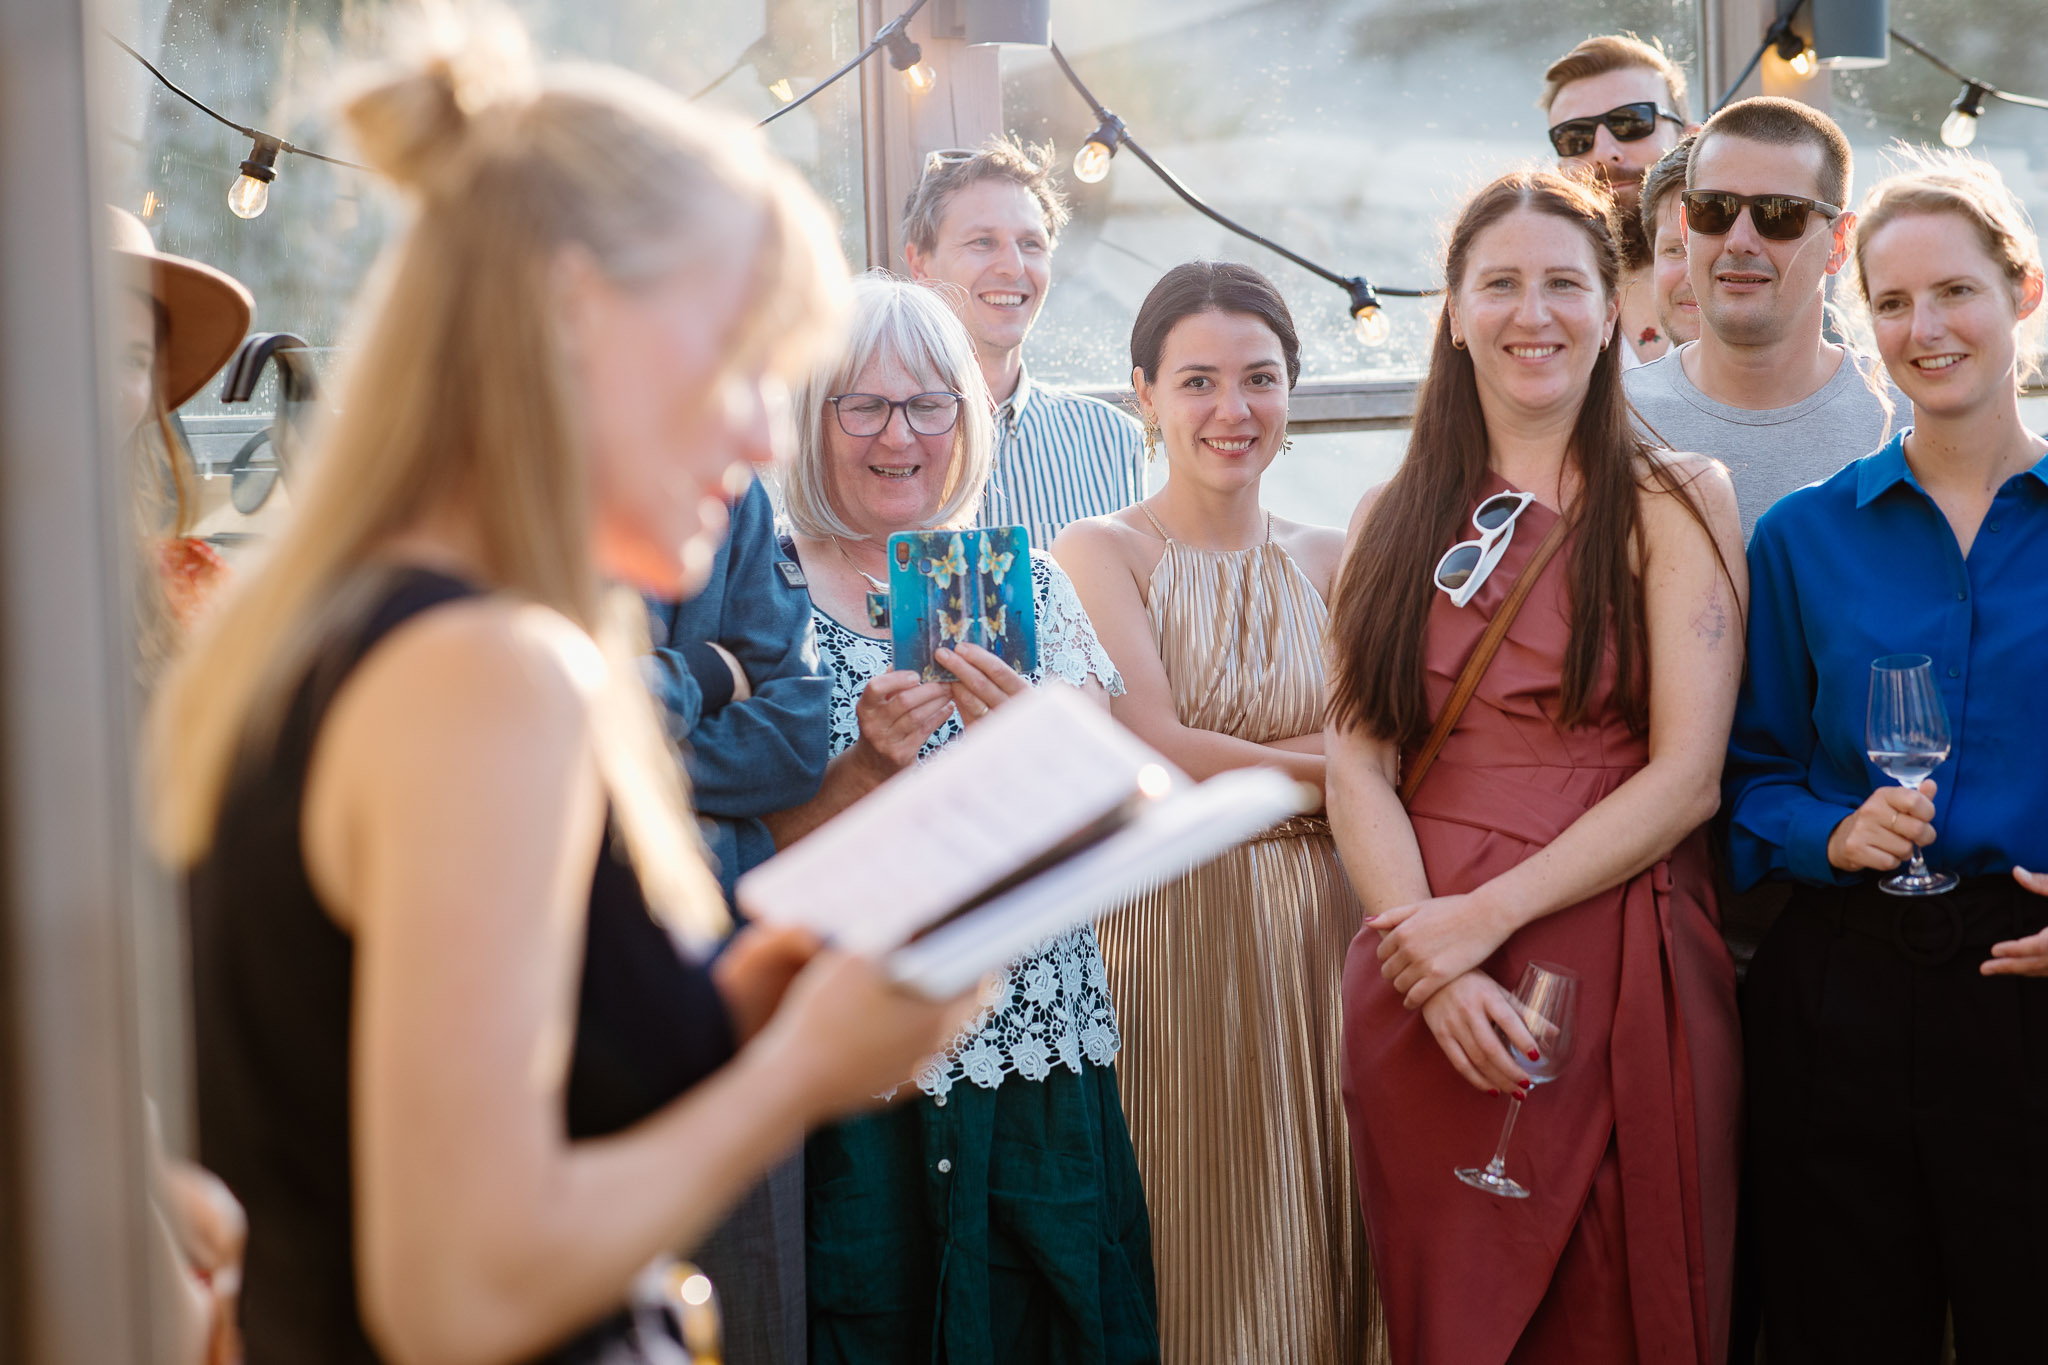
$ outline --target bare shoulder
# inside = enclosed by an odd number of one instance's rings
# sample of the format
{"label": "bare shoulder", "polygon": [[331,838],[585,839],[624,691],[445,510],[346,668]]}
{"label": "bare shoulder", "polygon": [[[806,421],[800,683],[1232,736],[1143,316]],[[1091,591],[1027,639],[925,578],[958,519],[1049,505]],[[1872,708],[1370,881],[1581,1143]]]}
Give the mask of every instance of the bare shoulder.
{"label": "bare shoulder", "polygon": [[1642,470],[1643,504],[1646,523],[1653,533],[1698,525],[1678,499],[1686,496],[1702,515],[1716,538],[1724,541],[1732,533],[1739,547],[1740,521],[1735,492],[1727,466],[1715,458],[1698,454],[1653,449],[1645,453]]}
{"label": "bare shoulder", "polygon": [[604,687],[607,665],[597,645],[585,631],[552,609],[492,595],[439,607],[403,624],[373,650],[344,686],[323,730],[364,727],[378,734],[438,739],[437,748],[484,729],[502,737],[508,729],[528,739],[583,730],[591,698]]}
{"label": "bare shoulder", "polygon": [[1297,564],[1326,599],[1341,564],[1346,542],[1346,533],[1338,528],[1297,522],[1275,516],[1272,522],[1272,537]]}
{"label": "bare shoulder", "polygon": [[1356,540],[1372,510],[1389,485],[1386,481],[1368,488],[1360,498],[1353,512],[1344,534],[1344,543],[1348,545]]}
{"label": "bare shoulder", "polygon": [[1164,543],[1139,510],[1132,506],[1113,513],[1075,521],[1064,528],[1055,539],[1050,552],[1071,577],[1085,577],[1111,566],[1122,567],[1140,580],[1149,575],[1163,551]]}

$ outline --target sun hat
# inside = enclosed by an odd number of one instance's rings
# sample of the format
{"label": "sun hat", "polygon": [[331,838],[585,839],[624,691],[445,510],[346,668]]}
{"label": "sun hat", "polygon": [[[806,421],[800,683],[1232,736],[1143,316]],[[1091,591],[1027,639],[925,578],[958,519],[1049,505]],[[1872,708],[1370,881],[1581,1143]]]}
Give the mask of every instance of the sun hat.
{"label": "sun hat", "polygon": [[161,359],[166,405],[174,410],[192,397],[229,361],[248,330],[253,314],[253,298],[246,287],[226,273],[200,262],[157,251],[144,222],[130,213],[110,207],[110,246],[128,266],[130,283],[156,300],[169,321]]}

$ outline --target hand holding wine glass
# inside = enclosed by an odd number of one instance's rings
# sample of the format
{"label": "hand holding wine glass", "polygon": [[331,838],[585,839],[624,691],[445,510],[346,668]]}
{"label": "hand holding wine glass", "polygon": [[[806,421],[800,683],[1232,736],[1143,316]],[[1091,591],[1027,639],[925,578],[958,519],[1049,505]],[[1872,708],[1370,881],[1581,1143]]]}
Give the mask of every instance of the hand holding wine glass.
{"label": "hand holding wine glass", "polygon": [[[1536,1045],[1535,1055],[1521,1063],[1533,1087],[1557,1078],[1570,1059],[1575,1039],[1573,1019],[1578,983],[1576,975],[1560,966],[1532,961],[1527,964],[1513,998]],[[1505,1175],[1505,1155],[1523,1101],[1511,1095],[1507,1114],[1493,1158],[1482,1168],[1458,1168],[1453,1172],[1461,1181],[1486,1192],[1509,1198],[1528,1198],[1530,1191]]]}
{"label": "hand holding wine glass", "polygon": [[[1904,788],[1916,790],[1949,756],[1951,741],[1949,723],[1928,655],[1887,655],[1874,660],[1867,718],[1867,744],[1870,761]],[[1948,892],[1959,883],[1955,873],[1929,871],[1918,842],[1914,840],[1908,869],[1880,883],[1882,890],[1895,895],[1928,895]]]}

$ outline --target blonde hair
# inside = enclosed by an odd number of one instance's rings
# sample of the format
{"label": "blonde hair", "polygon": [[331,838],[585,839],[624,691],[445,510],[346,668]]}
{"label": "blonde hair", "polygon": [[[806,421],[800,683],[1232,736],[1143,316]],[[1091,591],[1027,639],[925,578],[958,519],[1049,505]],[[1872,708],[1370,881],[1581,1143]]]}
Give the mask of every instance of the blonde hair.
{"label": "blonde hair", "polygon": [[[1985,252],[2016,290],[2024,291],[2028,281],[2044,276],[2040,244],[2025,208],[1993,165],[1960,151],[1916,146],[1900,142],[1886,153],[1897,171],[1874,185],[1865,196],[1858,215],[1854,245],[1858,291],[1868,307],[1869,291],[1864,259],[1865,246],[1881,228],[1901,217],[1916,214],[1948,214],[1962,219],[1974,229]],[[2022,382],[2040,369],[2042,357],[2021,346],[2015,376]],[[2047,310],[2039,309],[2018,328],[2038,338]]]}
{"label": "blonde hair", "polygon": [[832,501],[827,424],[835,420],[826,398],[844,392],[876,358],[893,359],[914,375],[930,375],[941,386],[962,395],[943,501],[926,528],[963,526],[975,516],[992,467],[994,435],[990,395],[966,329],[942,293],[954,286],[928,286],[876,271],[855,281],[850,346],[841,360],[815,369],[798,394],[798,450],[781,476],[780,491],[789,522],[796,531],[811,538],[860,538]]}
{"label": "blonde hair", "polygon": [[[202,628],[160,694],[150,727],[155,842],[169,860],[189,866],[210,850],[224,792],[240,765],[268,744],[320,645],[368,611],[380,590],[379,547],[426,511],[456,504],[476,525],[489,584],[557,611],[598,639],[612,662],[612,682],[592,705],[596,755],[620,832],[651,904],[675,928],[705,939],[726,926],[724,903],[704,864],[676,762],[630,660],[637,598],[602,591],[593,558],[592,516],[574,398],[554,318],[552,272],[564,249],[579,249],[615,284],[653,279],[683,268],[751,271],[755,288],[725,347],[729,365],[762,365],[792,378],[810,366],[844,311],[845,271],[828,213],[754,131],[692,109],[671,93],[621,70],[531,67],[522,29],[499,11],[436,12],[410,43],[411,59],[379,71],[344,106],[360,156],[415,200],[413,223],[386,251],[356,314],[360,327],[338,394],[338,416],[316,435],[314,466],[290,531]],[[721,376],[703,375],[705,402],[715,401]]]}

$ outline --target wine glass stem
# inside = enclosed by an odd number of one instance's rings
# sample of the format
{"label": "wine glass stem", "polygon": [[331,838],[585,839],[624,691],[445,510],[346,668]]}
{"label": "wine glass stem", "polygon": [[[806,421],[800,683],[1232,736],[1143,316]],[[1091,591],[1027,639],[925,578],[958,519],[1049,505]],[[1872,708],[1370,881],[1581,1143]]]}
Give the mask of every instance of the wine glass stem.
{"label": "wine glass stem", "polygon": [[1510,1097],[1507,1113],[1495,1153],[1487,1168],[1488,1173],[1495,1177],[1503,1176],[1505,1154],[1522,1104],[1521,1100]]}
{"label": "wine glass stem", "polygon": [[[1913,844],[1907,874],[1914,879],[1926,879],[1929,875],[1920,845]],[[1918,792],[1918,784],[1902,781],[1901,785],[1912,791]]]}

